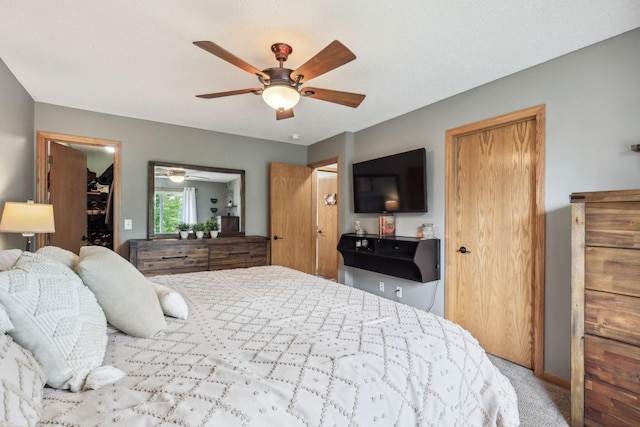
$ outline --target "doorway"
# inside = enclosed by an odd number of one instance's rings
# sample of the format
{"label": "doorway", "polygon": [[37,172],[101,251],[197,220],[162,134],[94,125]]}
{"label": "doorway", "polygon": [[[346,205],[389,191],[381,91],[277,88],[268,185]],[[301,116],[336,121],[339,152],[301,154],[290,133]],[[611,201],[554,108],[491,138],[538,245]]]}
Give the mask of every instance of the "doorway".
{"label": "doorway", "polygon": [[[312,274],[338,280],[338,257],[337,244],[339,229],[339,181],[338,158],[332,158],[306,166],[272,163],[270,169],[270,218],[271,254],[272,264],[285,266]],[[331,200],[334,195],[335,203]]]}
{"label": "doorway", "polygon": [[338,160],[337,158],[310,165],[314,170],[312,177],[313,188],[312,193],[312,205],[314,209],[312,222],[315,227],[315,274],[338,282],[338,272],[339,258],[337,248],[339,237],[339,215],[338,194],[339,185]]}
{"label": "doorway", "polygon": [[448,319],[460,324],[473,334],[487,352],[534,370],[536,376],[543,376],[544,302],[544,134],[544,105],[531,108],[447,131],[446,136],[446,271],[445,314]]}
{"label": "doorway", "polygon": [[[36,144],[36,199],[38,203],[54,203],[54,214],[58,235],[38,235],[37,247],[53,244],[78,253],[80,247],[91,243],[104,245],[104,239],[92,239],[87,228],[93,219],[99,222],[109,221],[112,225],[112,249],[119,254],[120,246],[120,221],[121,193],[120,187],[121,159],[121,142],[117,141],[45,132],[38,132]],[[103,186],[88,189],[86,160],[82,161],[82,153],[94,150],[108,150],[112,151],[113,156],[111,172],[112,178],[108,189]],[[57,160],[52,158],[54,150],[59,151]],[[87,197],[91,198],[92,209],[88,209]],[[109,217],[103,205],[109,203]],[[52,184],[55,188],[55,196],[51,195]],[[73,174],[70,170],[77,170]],[[53,239],[48,242],[47,237]]]}

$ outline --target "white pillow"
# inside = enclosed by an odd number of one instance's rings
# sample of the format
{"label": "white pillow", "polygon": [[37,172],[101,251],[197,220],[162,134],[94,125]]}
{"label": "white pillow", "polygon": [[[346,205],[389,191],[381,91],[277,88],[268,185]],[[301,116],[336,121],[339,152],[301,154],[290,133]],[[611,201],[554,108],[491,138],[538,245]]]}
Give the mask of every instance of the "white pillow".
{"label": "white pillow", "polygon": [[9,317],[7,312],[3,305],[0,304],[0,333],[4,334],[12,330],[14,327]]}
{"label": "white pillow", "polygon": [[9,333],[18,344],[32,352],[34,357],[41,365],[51,387],[76,391],[81,391],[86,378],[92,370],[101,365],[104,357],[107,341],[105,316],[91,291],[85,287],[79,277],[69,268],[44,256],[24,251],[12,270],[0,273],[0,303],[5,307],[14,326]]}
{"label": "white pillow", "polygon": [[168,316],[186,320],[188,316],[188,307],[186,302],[182,296],[176,291],[166,286],[154,282],[150,282],[156,292],[157,295],[164,314]]}
{"label": "white pillow", "polygon": [[8,335],[0,333],[0,397],[0,420],[4,420],[5,424],[0,421],[1,425],[16,426],[34,426],[38,422],[42,406],[43,390],[46,378],[40,366],[29,351],[20,346]]}
{"label": "white pillow", "polygon": [[44,246],[36,251],[36,253],[46,256],[51,259],[59,262],[63,264],[72,269],[74,269],[79,257],[74,253],[68,250],[59,247],[53,246]]}
{"label": "white pillow", "polygon": [[153,288],[150,283],[133,265],[116,253],[107,248],[96,246],[86,246],[81,248],[79,260],[76,266],[76,271],[85,283],[94,293],[99,303],[102,307],[109,323],[129,335],[146,338],[152,337],[164,330],[167,326],[159,301]]}
{"label": "white pillow", "polygon": [[12,268],[15,263],[22,253],[23,251],[19,249],[10,249],[8,250],[0,250],[0,271],[8,270]]}

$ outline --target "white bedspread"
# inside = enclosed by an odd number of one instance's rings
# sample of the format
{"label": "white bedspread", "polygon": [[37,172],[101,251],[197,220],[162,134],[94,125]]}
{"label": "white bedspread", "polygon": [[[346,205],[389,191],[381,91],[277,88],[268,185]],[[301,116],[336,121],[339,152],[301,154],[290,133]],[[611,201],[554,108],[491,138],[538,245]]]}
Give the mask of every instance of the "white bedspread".
{"label": "white bedspread", "polygon": [[152,277],[152,280],[178,290],[189,304],[189,320],[172,320],[165,336],[153,339],[135,339],[120,333],[111,334],[105,362],[125,371],[127,376],[110,387],[79,393],[47,392],[42,418],[42,424],[90,426],[117,424],[125,426],[364,426],[442,426],[519,425],[516,394],[508,380],[494,367],[476,341],[468,332],[443,318],[346,286],[281,267],[269,266],[243,269]]}

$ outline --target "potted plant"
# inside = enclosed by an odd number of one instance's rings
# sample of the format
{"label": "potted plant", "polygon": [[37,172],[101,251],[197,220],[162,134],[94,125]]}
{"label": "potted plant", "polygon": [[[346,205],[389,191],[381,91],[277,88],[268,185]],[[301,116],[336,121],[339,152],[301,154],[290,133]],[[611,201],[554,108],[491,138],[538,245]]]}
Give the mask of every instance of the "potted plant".
{"label": "potted plant", "polygon": [[207,220],[206,224],[206,228],[209,232],[211,237],[213,238],[217,238],[219,231],[219,225],[217,221],[212,218]]}
{"label": "potted plant", "polygon": [[191,229],[191,225],[187,223],[183,222],[179,222],[176,226],[179,232],[180,238],[182,239],[186,239],[188,238],[189,230]]}
{"label": "potted plant", "polygon": [[199,239],[203,238],[204,233],[207,229],[207,227],[205,223],[199,222],[195,224],[193,224],[192,228],[197,238]]}

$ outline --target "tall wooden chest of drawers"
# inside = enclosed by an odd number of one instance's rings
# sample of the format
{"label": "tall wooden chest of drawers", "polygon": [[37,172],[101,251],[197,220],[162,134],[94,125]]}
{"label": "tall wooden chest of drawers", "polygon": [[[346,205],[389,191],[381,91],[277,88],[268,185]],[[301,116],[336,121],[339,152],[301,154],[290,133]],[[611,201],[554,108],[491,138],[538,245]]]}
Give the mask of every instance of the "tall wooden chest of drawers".
{"label": "tall wooden chest of drawers", "polygon": [[572,210],[572,314],[572,369],[571,388],[572,426],[627,425],[640,426],[640,189],[604,192],[576,193],[571,194]]}
{"label": "tall wooden chest of drawers", "polygon": [[173,274],[200,271],[250,267],[270,264],[270,239],[260,236],[244,236],[240,237],[228,237],[196,239],[184,239],[130,240],[130,262],[141,272],[146,275]]}

